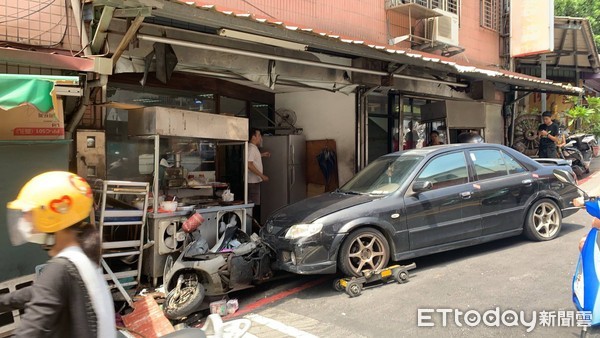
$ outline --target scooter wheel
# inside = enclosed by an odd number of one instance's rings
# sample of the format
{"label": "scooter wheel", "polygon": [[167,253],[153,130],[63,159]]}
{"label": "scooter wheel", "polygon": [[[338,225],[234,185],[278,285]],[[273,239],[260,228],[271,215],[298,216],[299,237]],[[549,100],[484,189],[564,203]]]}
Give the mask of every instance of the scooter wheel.
{"label": "scooter wheel", "polygon": [[346,290],[346,292],[351,298],[355,297],[360,296],[362,291],[362,287],[361,284],[353,280],[352,280],[347,283]]}
{"label": "scooter wheel", "polygon": [[334,279],[333,284],[334,289],[339,292],[344,291],[344,289],[342,285],[341,284],[341,279],[336,279],[338,278]]}
{"label": "scooter wheel", "polygon": [[176,287],[168,293],[163,304],[165,316],[170,319],[174,320],[186,317],[198,310],[205,296],[205,290],[203,285],[198,280],[197,275],[192,273],[185,276],[186,282],[178,288]]}

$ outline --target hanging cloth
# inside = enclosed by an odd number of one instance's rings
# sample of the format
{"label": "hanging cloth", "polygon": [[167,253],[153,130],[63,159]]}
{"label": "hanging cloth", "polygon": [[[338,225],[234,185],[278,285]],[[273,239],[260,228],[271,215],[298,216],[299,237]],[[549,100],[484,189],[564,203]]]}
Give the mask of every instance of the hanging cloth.
{"label": "hanging cloth", "polygon": [[330,184],[330,181],[334,174],[337,170],[337,156],[335,152],[326,146],[321,151],[317,156],[317,161],[319,165],[320,169],[324,176],[325,180],[325,184],[326,186]]}

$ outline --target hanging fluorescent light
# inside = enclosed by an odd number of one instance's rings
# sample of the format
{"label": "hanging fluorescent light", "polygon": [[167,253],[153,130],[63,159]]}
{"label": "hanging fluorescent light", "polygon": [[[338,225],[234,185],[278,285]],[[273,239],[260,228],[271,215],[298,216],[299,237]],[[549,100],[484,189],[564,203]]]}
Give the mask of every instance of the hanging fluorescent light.
{"label": "hanging fluorescent light", "polygon": [[233,38],[247,41],[270,45],[289,49],[305,51],[307,49],[307,45],[302,44],[263,36],[248,33],[227,29],[218,29],[218,35],[225,37]]}

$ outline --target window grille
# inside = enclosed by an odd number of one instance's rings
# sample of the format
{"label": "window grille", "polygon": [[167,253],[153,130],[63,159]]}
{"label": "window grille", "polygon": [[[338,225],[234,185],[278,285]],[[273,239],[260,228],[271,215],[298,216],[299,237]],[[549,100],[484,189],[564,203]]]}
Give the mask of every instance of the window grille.
{"label": "window grille", "polygon": [[499,32],[500,30],[500,18],[501,0],[480,0],[480,12],[481,10],[480,19],[480,24],[482,27],[490,29]]}

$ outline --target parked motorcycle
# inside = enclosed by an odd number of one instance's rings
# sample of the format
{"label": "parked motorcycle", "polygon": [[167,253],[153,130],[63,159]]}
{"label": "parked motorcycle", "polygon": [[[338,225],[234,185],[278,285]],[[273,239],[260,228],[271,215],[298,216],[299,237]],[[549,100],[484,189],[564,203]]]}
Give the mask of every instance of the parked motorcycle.
{"label": "parked motorcycle", "polygon": [[181,319],[199,310],[206,296],[221,296],[231,292],[251,287],[272,277],[271,264],[273,252],[260,238],[254,234],[250,236],[241,230],[235,223],[229,224],[222,223],[218,242],[210,249],[208,243],[202,238],[198,229],[188,229],[182,227],[187,234],[187,243],[175,262],[170,255],[165,263],[164,286],[167,294],[164,304],[164,313],[170,319]]}
{"label": "parked motorcycle", "polygon": [[574,147],[580,151],[582,155],[584,164],[586,164],[589,169],[589,164],[593,156],[593,147],[597,146],[597,142],[594,135],[588,134],[574,134],[567,137],[566,141],[569,142],[574,141]]}
{"label": "parked motorcycle", "polygon": [[575,142],[574,140],[570,140],[565,144],[559,147],[558,152],[560,158],[567,160],[571,162],[571,167],[577,176],[577,178],[582,178],[584,174],[589,173],[589,168],[591,161],[591,159],[588,161],[585,160],[584,156],[578,148],[574,146]]}

